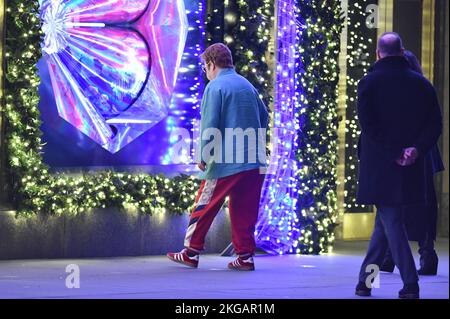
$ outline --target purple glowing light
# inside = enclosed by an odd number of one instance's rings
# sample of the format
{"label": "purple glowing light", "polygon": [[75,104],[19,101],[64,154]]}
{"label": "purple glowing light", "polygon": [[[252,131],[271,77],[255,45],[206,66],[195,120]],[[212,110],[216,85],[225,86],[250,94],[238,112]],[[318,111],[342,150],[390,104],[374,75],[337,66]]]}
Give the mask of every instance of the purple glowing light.
{"label": "purple glowing light", "polygon": [[260,203],[260,212],[255,233],[257,246],[272,254],[283,254],[289,252],[296,243],[300,233],[296,213],[298,193],[297,184],[298,169],[299,165],[295,157],[295,150],[297,146],[297,134],[298,122],[296,115],[300,106],[299,99],[300,89],[297,85],[296,76],[299,55],[298,36],[301,27],[297,20],[297,9],[295,5],[295,0],[277,0],[278,34],[277,42],[276,93],[274,104],[272,136],[271,140],[273,149]]}

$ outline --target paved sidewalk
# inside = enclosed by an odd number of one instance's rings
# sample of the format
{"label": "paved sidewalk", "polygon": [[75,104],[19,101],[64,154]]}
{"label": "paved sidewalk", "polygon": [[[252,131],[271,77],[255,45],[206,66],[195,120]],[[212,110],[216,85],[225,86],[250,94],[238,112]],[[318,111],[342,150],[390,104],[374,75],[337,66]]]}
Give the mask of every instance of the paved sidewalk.
{"label": "paved sidewalk", "polygon": [[[239,272],[228,270],[226,266],[233,258],[214,255],[202,255],[198,269],[190,269],[170,261],[164,256],[65,260],[22,260],[0,261],[0,298],[127,298],[172,299],[267,299],[301,299],[318,298],[322,299],[339,298],[360,298],[353,295],[359,270],[368,241],[358,242],[337,242],[334,253],[320,256],[299,256],[295,255],[277,256],[259,255],[255,257],[256,272]],[[439,239],[437,247],[440,260],[438,276],[420,277],[421,298],[449,298],[449,246],[448,239]],[[380,289],[374,289],[372,298],[397,298],[398,290],[403,287],[397,270],[392,274],[381,273]],[[66,289],[66,267],[70,264],[77,264],[80,269],[80,289]],[[413,244],[413,249],[417,252],[417,246]]]}

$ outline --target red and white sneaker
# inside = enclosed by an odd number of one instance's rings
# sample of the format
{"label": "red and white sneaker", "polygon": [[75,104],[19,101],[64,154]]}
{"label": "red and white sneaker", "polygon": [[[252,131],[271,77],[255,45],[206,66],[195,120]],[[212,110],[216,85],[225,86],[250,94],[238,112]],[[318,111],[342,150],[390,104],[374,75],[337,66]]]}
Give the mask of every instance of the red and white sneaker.
{"label": "red and white sneaker", "polygon": [[248,257],[245,259],[240,258],[242,257],[238,257],[237,259],[232,262],[231,261],[228,265],[229,270],[230,269],[242,271],[251,271],[255,270],[254,261],[253,262],[253,257]]}
{"label": "red and white sneaker", "polygon": [[197,268],[198,266],[199,260],[199,256],[198,254],[194,256],[190,257],[187,253],[188,249],[184,249],[180,252],[176,253],[167,253],[167,257],[171,260],[175,262],[180,263],[193,268]]}

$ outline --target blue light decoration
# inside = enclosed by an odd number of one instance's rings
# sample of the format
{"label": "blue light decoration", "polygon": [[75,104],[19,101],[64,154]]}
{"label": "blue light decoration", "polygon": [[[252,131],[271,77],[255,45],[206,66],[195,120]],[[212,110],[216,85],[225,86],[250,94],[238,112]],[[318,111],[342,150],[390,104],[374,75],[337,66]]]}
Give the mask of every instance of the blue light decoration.
{"label": "blue light decoration", "polygon": [[302,70],[299,57],[299,38],[304,27],[300,23],[298,19],[299,12],[294,0],[277,0],[276,6],[278,21],[277,32],[277,51],[276,82],[271,143],[271,157],[261,198],[259,219],[255,231],[257,246],[270,253],[281,254],[292,252],[298,243],[300,232],[296,212],[299,193],[298,184],[298,178],[299,164],[295,157],[298,145],[297,141],[300,125],[298,116],[302,111],[302,105],[300,98],[302,88],[298,84],[299,74]]}
{"label": "blue light decoration", "polygon": [[[203,1],[184,0],[137,0],[133,1],[117,0],[40,0],[41,18],[45,35],[43,49],[49,70],[52,86],[59,115],[91,139],[113,154],[117,152],[163,120],[171,116],[178,117],[181,122],[189,117],[178,108],[174,109],[180,99],[189,104],[196,110],[198,95],[202,79],[197,75],[194,85],[188,85],[186,79],[194,75],[184,70],[190,70],[192,63],[191,52],[186,53],[185,46],[188,32],[195,29],[188,22],[200,20],[195,14],[203,15]],[[166,125],[177,125],[176,121],[169,119]],[[181,84],[178,83],[178,75],[182,73]],[[198,5],[198,9],[190,10],[194,4]],[[186,90],[192,92],[191,96],[186,96]]]}
{"label": "blue light decoration", "polygon": [[[205,47],[203,39],[206,37],[205,20],[206,0],[185,0],[186,15],[188,20],[189,28],[189,38],[198,40],[187,42],[183,55],[179,71],[178,81],[173,96],[169,111],[169,118],[166,124],[166,132],[169,136],[176,128],[184,128],[190,131],[191,154],[185,154],[186,156],[180,165],[186,164],[183,170],[184,173],[191,173],[196,171],[196,165],[192,165],[194,161],[194,155],[195,139],[199,134],[200,106],[201,100],[205,85],[202,72],[200,55],[204,51]],[[164,165],[168,165],[173,164],[174,155],[172,146],[178,141],[171,139],[169,142],[168,152],[159,160]],[[185,105],[181,109],[179,105]]]}

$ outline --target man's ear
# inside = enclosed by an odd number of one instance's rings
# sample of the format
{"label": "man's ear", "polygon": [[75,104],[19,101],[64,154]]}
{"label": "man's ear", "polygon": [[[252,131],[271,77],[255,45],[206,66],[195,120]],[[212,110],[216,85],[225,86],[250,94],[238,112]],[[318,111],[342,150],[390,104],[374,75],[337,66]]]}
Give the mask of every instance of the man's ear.
{"label": "man's ear", "polygon": [[377,60],[380,60],[381,59],[380,52],[377,48],[376,53]]}

